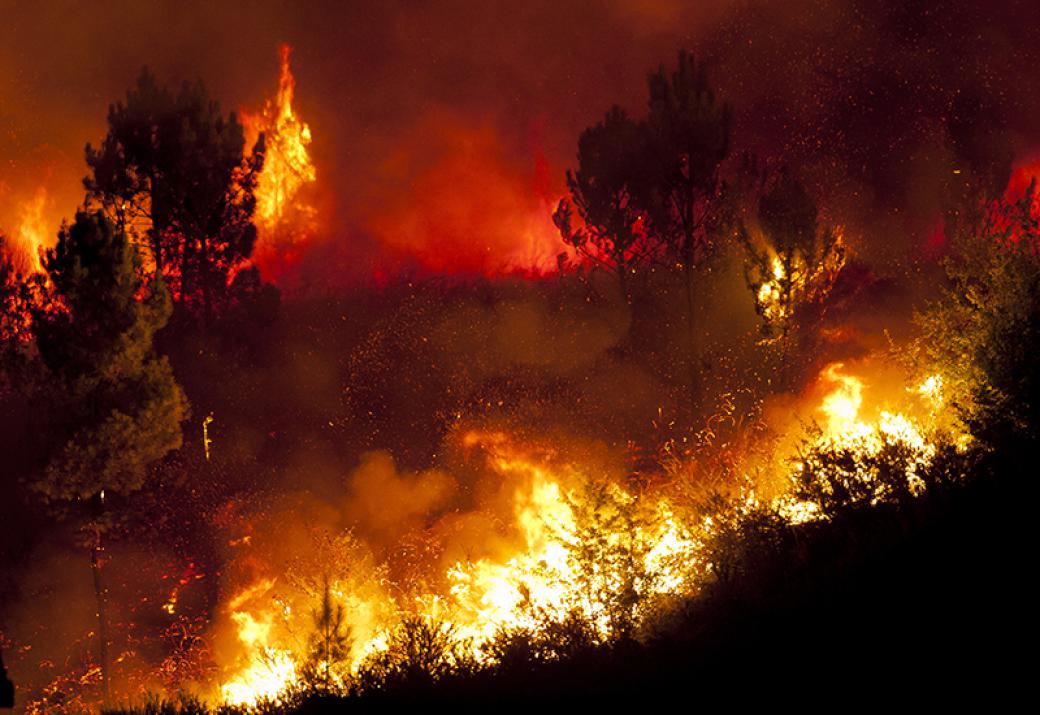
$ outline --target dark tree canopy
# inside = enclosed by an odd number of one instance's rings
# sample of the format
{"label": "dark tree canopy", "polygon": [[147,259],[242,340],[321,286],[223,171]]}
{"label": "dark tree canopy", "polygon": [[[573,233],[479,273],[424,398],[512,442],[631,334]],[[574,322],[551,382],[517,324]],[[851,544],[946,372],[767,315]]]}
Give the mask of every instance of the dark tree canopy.
{"label": "dark tree canopy", "polygon": [[615,106],[606,115],[604,120],[582,132],[578,145],[578,168],[567,172],[568,188],[583,225],[576,228],[572,226],[572,208],[567,199],[562,199],[553,218],[564,240],[588,258],[617,272],[622,279],[634,266],[647,257],[652,248],[647,244],[642,226],[643,209],[637,200],[646,180],[646,138],[645,125],[632,121],[620,107]]}
{"label": "dark tree canopy", "polygon": [[184,84],[177,94],[157,85],[153,76],[145,69],[124,102],[109,107],[109,132],[98,149],[87,146],[86,159],[92,173],[85,179],[89,202],[104,209],[117,225],[148,246],[148,267],[168,283],[178,307],[209,320],[225,306],[232,279],[252,253],[257,234],[252,219],[255,208],[254,188],[263,162],[263,142],[258,142],[248,158],[243,159],[244,131],[233,112],[226,119],[201,83]]}
{"label": "dark tree canopy", "polygon": [[708,82],[705,65],[695,63],[690,53],[680,51],[678,69],[670,74],[662,67],[648,77],[649,111],[647,121],[634,121],[619,107],[612,108],[601,122],[585,130],[579,138],[578,169],[568,172],[568,189],[585,227],[572,229],[570,203],[561,201],[554,218],[565,240],[584,254],[623,273],[642,259],[666,256],[688,272],[711,254],[713,234],[722,219],[722,194],[721,165],[728,155],[732,113],[728,105],[717,102]]}
{"label": "dark tree canopy", "polygon": [[671,255],[688,269],[710,256],[714,229],[720,216],[722,185],[719,168],[729,154],[732,113],[728,104],[718,102],[708,81],[706,64],[696,63],[690,52],[680,51],[677,69],[669,75],[663,66],[648,77],[649,113],[647,124],[649,139],[648,161],[655,171],[644,200],[651,229],[669,249]]}
{"label": "dark tree canopy", "polygon": [[154,353],[154,333],[164,326],[172,311],[168,292],[160,279],[142,282],[138,253],[125,234],[102,213],[79,213],[71,226],[62,227],[56,247],[47,253],[45,265],[51,284],[50,303],[35,310],[34,320],[40,356],[49,376],[50,394],[41,397],[54,407],[48,433],[52,443],[43,477],[33,485],[49,500],[68,500],[91,497],[103,490],[125,493],[141,487],[148,465],[181,445],[180,422],[186,417],[187,403],[166,359]]}

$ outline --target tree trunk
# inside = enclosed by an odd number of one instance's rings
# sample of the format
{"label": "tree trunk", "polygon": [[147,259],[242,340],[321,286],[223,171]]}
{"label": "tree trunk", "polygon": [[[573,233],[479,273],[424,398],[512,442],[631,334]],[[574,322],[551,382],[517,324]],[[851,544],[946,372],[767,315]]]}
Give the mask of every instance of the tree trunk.
{"label": "tree trunk", "polygon": [[689,359],[688,363],[689,375],[689,390],[691,411],[695,413],[700,401],[700,375],[697,364],[697,323],[695,313],[695,303],[693,293],[693,279],[692,250],[689,255],[683,259],[683,274],[687,307],[687,318],[689,333]]}
{"label": "tree trunk", "polygon": [[199,256],[198,276],[201,282],[202,295],[203,299],[203,319],[202,323],[204,332],[208,332],[214,318],[213,314],[211,288],[211,277],[209,273],[209,262],[207,237],[203,236],[201,240]]}
{"label": "tree trunk", "polygon": [[94,539],[91,551],[91,567],[97,608],[96,613],[98,621],[98,639],[99,645],[98,654],[100,663],[102,683],[102,696],[104,708],[110,707],[111,701],[108,643],[107,604],[107,592],[103,584],[102,575],[102,554],[103,550],[102,539],[102,533],[100,523],[96,520],[94,524]]}

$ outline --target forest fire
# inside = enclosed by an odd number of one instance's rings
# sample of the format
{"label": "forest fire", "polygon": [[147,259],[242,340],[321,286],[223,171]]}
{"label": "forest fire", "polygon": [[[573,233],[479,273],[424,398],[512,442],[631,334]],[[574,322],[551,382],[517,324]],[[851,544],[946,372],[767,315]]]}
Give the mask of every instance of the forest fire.
{"label": "forest fire", "polygon": [[[350,633],[349,655],[334,667],[338,683],[390,647],[394,631],[416,618],[449,636],[458,656],[485,663],[493,658],[487,647],[503,632],[530,631],[579,616],[592,624],[592,637],[607,641],[621,630],[636,628],[661,598],[687,595],[695,588],[700,543],[663,497],[641,498],[626,492],[618,483],[584,473],[579,465],[554,463],[527,453],[504,433],[467,432],[461,439],[463,447],[485,451],[487,479],[502,479],[501,492],[509,499],[497,537],[502,547],[496,555],[443,563],[443,573],[424,575],[422,583],[442,584],[442,591],[421,592],[400,583],[390,589],[379,581],[380,567],[363,576],[346,564],[364,550],[347,532],[332,540],[338,557],[325,567],[352,571],[341,579],[326,573],[291,574],[297,584],[279,588],[274,579],[262,579],[236,594],[225,607],[247,662],[221,685],[221,697],[237,705],[275,696],[296,683],[311,656],[309,643],[298,638],[321,608],[325,585],[345,631]],[[451,537],[451,549],[479,554],[487,546],[462,534]],[[485,517],[484,509],[472,513],[473,518]]]}
{"label": "forest fire", "polygon": [[296,83],[290,68],[291,47],[284,43],[280,48],[280,58],[278,88],[275,97],[267,102],[259,114],[242,113],[248,149],[253,147],[262,134],[264,141],[264,159],[254,194],[256,202],[255,220],[259,235],[255,259],[264,272],[275,276],[300,257],[301,244],[313,238],[318,229],[316,208],[313,203],[313,187],[318,177],[309,149],[312,139],[310,127],[296,114],[294,103]]}
{"label": "forest fire", "polygon": [[[666,490],[630,493],[614,475],[597,476],[596,468],[540,453],[502,432],[468,431],[459,438],[462,447],[482,453],[487,481],[497,480],[508,502],[495,520],[499,545],[494,555],[435,563],[440,572],[423,574],[418,581],[434,590],[387,582],[387,565],[372,567],[370,552],[350,532],[325,536],[324,558],[308,563],[317,571],[302,572],[291,566],[286,577],[262,578],[239,591],[219,610],[233,625],[237,640],[220,685],[220,698],[229,703],[248,705],[277,697],[299,685],[308,667],[314,668],[314,642],[301,637],[322,614],[333,614],[335,636],[347,642],[330,675],[339,687],[392,647],[395,632],[417,622],[441,634],[452,647],[451,657],[490,665],[496,657],[496,644],[504,635],[567,627],[576,618],[589,625],[588,638],[604,643],[647,626],[663,610],[696,594],[718,566],[712,563],[709,545],[717,533],[716,516],[673,503]],[[849,451],[861,471],[850,476],[870,483],[875,477],[867,464],[888,444],[904,445],[910,451],[905,474],[912,492],[923,487],[914,470],[926,466],[936,451],[923,435],[928,424],[882,409],[873,420],[866,417],[863,381],[832,363],[818,377],[828,390],[814,410],[824,417],[822,432],[802,449],[819,450],[838,448]],[[773,496],[771,506],[793,525],[821,517],[820,505],[797,494],[803,465],[788,454],[777,456],[776,468],[788,474],[789,491]],[[442,552],[479,554],[486,549],[487,533],[449,535]],[[737,509],[760,507],[753,492],[740,495]],[[929,377],[922,392],[932,398],[936,381]],[[490,504],[469,515],[483,519]],[[904,408],[914,409],[914,399],[908,396]]]}
{"label": "forest fire", "polygon": [[[721,3],[710,11],[671,3],[444,5],[353,3],[317,11],[258,0],[249,13],[97,9],[88,17],[17,11],[19,35],[0,41],[0,91],[22,99],[0,113],[0,706],[31,715],[287,715],[374,708],[579,702],[592,709],[720,696],[727,708],[752,687],[773,697],[796,686],[840,707],[869,680],[885,696],[918,684],[1007,685],[1026,615],[1004,583],[1022,569],[1034,456],[1040,444],[1040,182],[1036,177],[1040,88],[1030,70],[1040,59],[1022,7],[949,8],[826,1],[791,19],[767,3]],[[53,57],[35,51],[66,19],[81,40],[62,36]],[[91,35],[98,22],[128,41],[113,49]],[[1004,580],[965,579],[965,562]]]}
{"label": "forest fire", "polygon": [[17,241],[16,263],[22,272],[29,274],[39,273],[42,268],[40,257],[42,250],[49,246],[50,242],[47,237],[49,232],[44,220],[44,211],[48,197],[46,187],[40,187],[36,191],[32,199],[22,206],[22,212],[16,235]]}

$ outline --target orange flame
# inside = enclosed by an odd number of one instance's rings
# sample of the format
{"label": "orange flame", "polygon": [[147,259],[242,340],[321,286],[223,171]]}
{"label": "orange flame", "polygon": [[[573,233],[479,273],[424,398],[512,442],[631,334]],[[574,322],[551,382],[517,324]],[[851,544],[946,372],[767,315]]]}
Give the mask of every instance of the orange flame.
{"label": "orange flame", "polygon": [[[486,645],[502,629],[533,628],[545,620],[561,620],[577,611],[591,623],[598,638],[607,639],[616,632],[619,616],[637,622],[644,616],[639,606],[625,606],[617,595],[637,592],[644,609],[651,599],[691,593],[694,572],[704,566],[700,559],[701,538],[679,520],[666,500],[632,495],[614,481],[595,478],[580,467],[545,458],[517,445],[504,433],[469,432],[462,436],[462,446],[481,448],[490,477],[506,486],[513,516],[499,535],[503,546],[493,554],[468,541],[466,550],[486,555],[460,560],[448,559],[428,587],[416,593],[400,586],[388,589],[379,567],[356,568],[350,573],[326,577],[330,598],[343,609],[350,636],[349,656],[339,666],[341,679],[356,671],[369,656],[387,650],[391,633],[405,618],[414,617],[447,624],[459,647],[479,661],[487,659]],[[308,663],[308,651],[298,635],[312,629],[318,594],[290,578],[259,578],[232,596],[224,609],[236,642],[223,671],[228,674],[220,688],[220,699],[233,704],[248,704],[273,697],[300,678]],[[343,551],[336,560],[339,566],[349,562],[366,563],[356,552]],[[601,551],[590,561],[586,552],[593,541]]]}
{"label": "orange flame", "polygon": [[317,181],[317,173],[309,149],[312,139],[310,127],[297,114],[294,108],[295,80],[290,67],[291,47],[284,43],[280,48],[280,73],[276,97],[266,102],[260,115],[242,112],[247,138],[247,151],[262,133],[265,139],[265,156],[255,193],[256,203],[255,219],[260,238],[257,248],[262,262],[263,254],[298,243],[313,232],[316,209],[307,199],[305,189]]}
{"label": "orange flame", "polygon": [[48,245],[46,239],[48,231],[44,214],[48,200],[48,193],[45,187],[40,186],[36,191],[32,199],[23,205],[16,237],[14,254],[18,269],[25,274],[37,273],[42,271],[41,251]]}
{"label": "orange flame", "polygon": [[827,434],[833,437],[837,437],[846,432],[856,423],[863,401],[863,383],[861,379],[841,372],[845,364],[839,362],[827,366],[821,374],[821,379],[826,383],[833,386],[831,390],[823,399],[819,409],[826,419],[825,425]]}

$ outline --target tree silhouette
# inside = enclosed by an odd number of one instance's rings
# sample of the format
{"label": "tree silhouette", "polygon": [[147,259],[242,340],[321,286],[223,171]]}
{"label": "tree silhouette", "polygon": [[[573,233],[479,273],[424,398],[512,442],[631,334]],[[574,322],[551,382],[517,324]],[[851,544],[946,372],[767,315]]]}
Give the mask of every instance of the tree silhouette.
{"label": "tree silhouette", "polygon": [[66,505],[89,505],[92,536],[91,561],[97,599],[104,691],[108,699],[106,599],[102,578],[103,559],[102,534],[107,524],[106,499],[126,495],[142,487],[149,465],[181,445],[180,423],[186,417],[187,403],[166,359],[155,355],[152,338],[170,316],[170,299],[161,279],[144,283],[140,277],[138,255],[125,234],[101,213],[78,213],[72,226],[62,227],[56,247],[46,253],[45,265],[50,283],[50,305],[37,307],[33,315],[39,353],[47,373],[48,394],[39,396],[53,406],[47,462],[32,486],[49,502]]}
{"label": "tree silhouette", "polygon": [[758,221],[762,240],[754,241],[746,226],[740,224],[738,231],[746,250],[745,277],[754,297],[756,310],[763,319],[763,332],[767,338],[777,342],[780,347],[782,375],[785,371],[791,347],[792,332],[795,328],[812,335],[822,317],[824,304],[845,262],[845,250],[840,233],[834,226],[820,227],[816,205],[801,183],[789,173],[785,171],[780,173],[770,189],[759,200]]}
{"label": "tree silhouette", "polygon": [[697,63],[688,51],[679,51],[677,69],[670,74],[662,66],[648,77],[649,101],[648,131],[649,145],[646,160],[654,171],[642,197],[650,232],[662,243],[668,256],[682,271],[684,286],[691,355],[689,366],[690,393],[694,403],[699,397],[699,372],[694,356],[700,339],[694,293],[694,272],[712,255],[723,215],[723,183],[720,176],[721,165],[728,155],[730,146],[731,110],[728,104],[717,102],[708,81],[706,64]]}
{"label": "tree silhouette", "polygon": [[326,694],[331,693],[333,689],[342,679],[342,670],[349,660],[351,649],[350,627],[345,623],[344,607],[333,600],[329,579],[325,577],[323,581],[322,601],[320,607],[313,613],[315,630],[310,639],[307,661],[304,666],[303,673],[305,681],[320,688]]}
{"label": "tree silhouette", "polygon": [[[646,179],[646,125],[634,122],[620,107],[614,106],[606,115],[604,120],[582,132],[578,145],[578,169],[567,171],[567,182],[572,200],[561,199],[552,219],[564,240],[589,260],[616,273],[626,300],[631,301],[627,276],[652,253],[652,247],[647,243],[642,225],[643,209],[637,201]],[[582,226],[574,227],[572,202],[582,222]]]}
{"label": "tree silhouette", "polygon": [[148,245],[148,269],[164,279],[170,287],[177,307],[210,321],[227,304],[232,279],[252,253],[257,233],[252,221],[255,206],[254,190],[263,161],[263,140],[259,141],[247,158],[243,159],[244,131],[233,112],[226,119],[201,82],[183,85],[176,95],[158,84],[145,68],[123,102],[109,107],[108,132],[99,149],[87,145],[86,160],[91,172],[84,182],[91,205],[103,207],[119,228]]}
{"label": "tree silhouette", "polygon": [[677,70],[669,74],[662,66],[648,77],[649,101],[648,127],[650,160],[655,169],[649,190],[644,199],[652,229],[687,273],[709,256],[713,248],[713,230],[720,215],[723,184],[720,177],[720,166],[728,155],[731,124],[731,109],[727,104],[718,102],[708,82],[706,64],[697,63],[688,51],[679,51]]}

